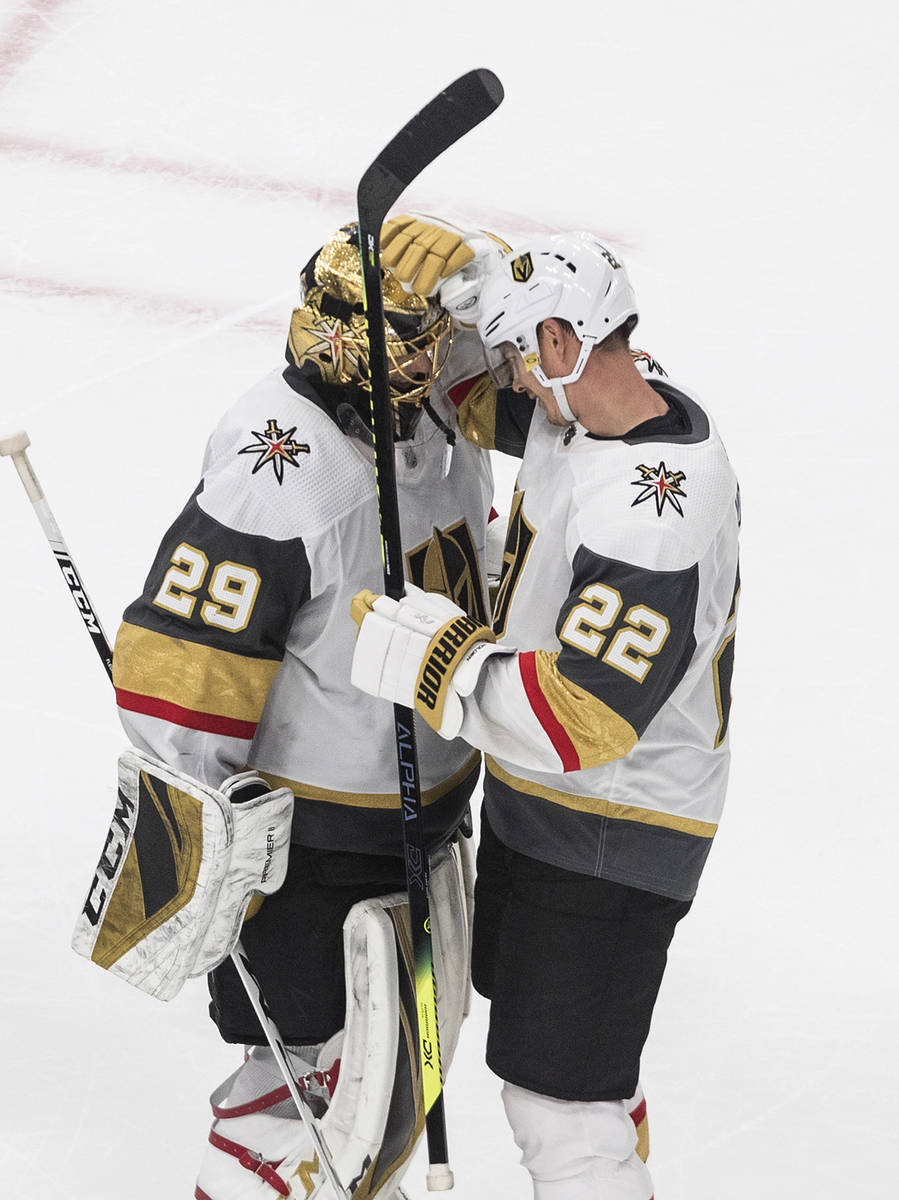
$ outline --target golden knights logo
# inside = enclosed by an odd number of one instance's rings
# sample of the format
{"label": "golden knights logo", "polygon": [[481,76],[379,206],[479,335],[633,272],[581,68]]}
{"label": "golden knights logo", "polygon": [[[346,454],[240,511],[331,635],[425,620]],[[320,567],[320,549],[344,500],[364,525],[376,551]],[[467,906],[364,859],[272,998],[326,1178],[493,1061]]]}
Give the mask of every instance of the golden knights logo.
{"label": "golden knights logo", "polygon": [[522,510],[524,491],[516,491],[513,496],[504,551],[502,571],[493,614],[493,631],[498,638],[504,635],[512,597],[519,580],[529,551],[537,531],[525,519]]}
{"label": "golden knights logo", "polygon": [[534,269],[532,259],[530,253],[526,253],[513,260],[511,264],[511,271],[513,279],[517,282],[523,283],[528,281],[533,273]]}
{"label": "golden knights logo", "polygon": [[254,475],[267,463],[271,463],[279,486],[283,482],[285,462],[295,467],[300,466],[295,456],[301,453],[310,453],[309,444],[300,444],[291,439],[297,428],[295,426],[284,432],[276,419],[269,419],[264,432],[251,431],[257,442],[244,447],[238,453],[243,454],[256,454],[260,457],[251,470]]}
{"label": "golden knights logo", "polygon": [[642,478],[632,482],[631,486],[639,487],[643,490],[632,502],[632,507],[652,499],[656,503],[657,513],[660,517],[667,502],[682,518],[684,514],[680,501],[686,494],[680,486],[686,477],[684,472],[668,470],[663,460],[656,468],[641,464],[636,468]]}
{"label": "golden knights logo", "polygon": [[424,590],[438,592],[456,603],[481,624],[488,624],[489,618],[485,604],[483,583],[474,540],[465,518],[444,530],[434,529],[431,538],[408,552],[406,556],[410,581]]}

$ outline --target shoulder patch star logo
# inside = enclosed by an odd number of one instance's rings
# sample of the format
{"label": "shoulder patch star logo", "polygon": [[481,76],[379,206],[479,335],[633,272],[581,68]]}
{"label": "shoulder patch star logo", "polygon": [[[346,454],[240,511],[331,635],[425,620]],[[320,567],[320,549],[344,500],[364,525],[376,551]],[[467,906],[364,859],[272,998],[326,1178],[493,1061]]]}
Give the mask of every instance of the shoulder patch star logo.
{"label": "shoulder patch star logo", "polygon": [[631,486],[641,487],[642,491],[632,502],[632,507],[652,499],[655,501],[657,513],[660,517],[667,502],[682,518],[684,514],[680,501],[686,494],[680,486],[686,477],[684,472],[668,470],[663,460],[656,468],[641,464],[636,469],[642,478],[631,482]]}
{"label": "shoulder patch star logo", "polygon": [[283,482],[285,462],[295,467],[299,466],[296,456],[301,453],[310,453],[310,445],[294,442],[292,436],[296,430],[296,426],[284,432],[276,419],[269,419],[264,432],[251,431],[256,439],[254,443],[240,449],[239,454],[257,454],[258,460],[251,470],[254,475],[267,463],[271,464],[279,485]]}

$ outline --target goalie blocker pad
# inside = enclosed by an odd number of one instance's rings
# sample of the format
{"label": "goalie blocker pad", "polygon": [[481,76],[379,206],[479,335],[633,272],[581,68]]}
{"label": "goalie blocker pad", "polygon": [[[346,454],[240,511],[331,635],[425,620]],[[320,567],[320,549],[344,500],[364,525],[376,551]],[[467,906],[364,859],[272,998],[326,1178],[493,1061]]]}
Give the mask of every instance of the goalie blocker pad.
{"label": "goalie blocker pad", "polygon": [[[424,1126],[421,1069],[417,1038],[413,955],[406,895],[400,893],[356,903],[343,925],[347,1003],[345,1029],[324,1045],[317,1058],[315,1078],[337,1079],[331,1102],[318,1125],[339,1179],[354,1200],[397,1200],[399,1184]],[[301,1197],[305,1200],[337,1200],[301,1121],[283,1115],[286,1087],[230,1108],[226,1102],[239,1070],[211,1096],[215,1119],[194,1195],[201,1200],[277,1200],[278,1196]],[[448,1071],[469,1001],[471,857],[458,845],[444,847],[432,857],[429,891],[442,1066]],[[302,1089],[311,1080],[299,1080]]]}
{"label": "goalie blocker pad", "polygon": [[159,1000],[174,998],[189,977],[205,974],[227,957],[237,940],[253,893],[273,894],[284,881],[289,851],[293,796],[287,787],[234,804],[228,793],[246,783],[253,773],[233,776],[217,791],[131,747],[119,757],[117,802],[103,850],[74,931],[72,946],[80,954]]}

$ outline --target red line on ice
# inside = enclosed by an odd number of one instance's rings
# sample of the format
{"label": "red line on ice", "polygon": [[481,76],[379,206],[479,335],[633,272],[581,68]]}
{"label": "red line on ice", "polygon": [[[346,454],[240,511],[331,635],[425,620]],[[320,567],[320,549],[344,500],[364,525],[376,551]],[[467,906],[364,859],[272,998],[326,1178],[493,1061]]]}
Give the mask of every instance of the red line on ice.
{"label": "red line on ice", "polygon": [[[157,156],[82,147],[56,140],[44,139],[0,130],[0,153],[40,158],[51,163],[108,171],[115,174],[155,175],[202,186],[300,196],[311,202],[345,209],[349,218],[356,210],[356,197],[353,191],[290,180],[283,177],[234,171],[199,163],[167,159]],[[464,205],[472,220],[496,226],[502,230],[528,234],[556,232],[560,227],[544,224],[518,214]]]}
{"label": "red line on ice", "polygon": [[17,72],[38,52],[45,37],[54,32],[47,19],[57,10],[68,4],[71,0],[29,0],[12,19],[7,29],[0,39],[0,90],[7,86]]}
{"label": "red line on ice", "polygon": [[[58,297],[75,299],[111,300],[137,310],[157,312],[166,317],[191,318],[205,324],[227,319],[227,311],[209,304],[180,297],[155,294],[106,285],[83,285],[63,280],[44,277],[30,277],[0,270],[0,291],[16,292],[35,297]],[[234,322],[234,328],[262,332],[285,329],[288,317],[286,304],[283,318],[267,317],[261,313],[244,317]]]}

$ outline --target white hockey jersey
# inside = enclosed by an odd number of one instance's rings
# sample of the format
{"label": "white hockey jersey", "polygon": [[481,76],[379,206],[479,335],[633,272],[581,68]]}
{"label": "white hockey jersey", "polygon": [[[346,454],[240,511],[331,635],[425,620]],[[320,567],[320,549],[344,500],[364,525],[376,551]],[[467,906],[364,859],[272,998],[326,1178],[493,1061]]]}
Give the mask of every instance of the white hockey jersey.
{"label": "white hockey jersey", "polygon": [[[651,386],[668,402],[669,412],[618,438],[599,438],[576,426],[560,430],[516,393],[499,393],[492,430],[482,431],[487,393],[481,391],[481,443],[523,453],[494,616],[494,630],[517,654],[490,658],[474,695],[466,700],[462,736],[486,752],[485,801],[491,824],[507,846],[565,868],[682,899],[692,898],[715,832],[724,800],[729,760],[727,733],[738,590],[739,486],[710,418],[693,395],[650,375]],[[471,420],[461,390],[455,397],[463,424]]]}
{"label": "white hockey jersey", "polygon": [[[390,708],[352,688],[349,675],[356,628],[350,616],[351,599],[361,588],[383,588],[375,477],[371,450],[341,430],[294,367],[266,377],[227,412],[209,440],[199,486],[162,541],[142,594],[126,611],[114,648],[114,677],[121,719],[134,745],[212,785],[248,766],[295,792],[294,839],[321,848],[402,854],[394,717]],[[444,592],[481,620],[488,619],[483,553],[492,489],[489,456],[459,437],[447,471],[447,437],[425,414],[411,440],[396,447],[398,497],[407,577],[426,589]],[[478,776],[481,757],[460,739],[447,743],[422,724],[417,729],[426,840],[441,841],[459,822]],[[456,415],[438,383],[429,400],[447,424],[454,427]]]}

